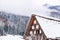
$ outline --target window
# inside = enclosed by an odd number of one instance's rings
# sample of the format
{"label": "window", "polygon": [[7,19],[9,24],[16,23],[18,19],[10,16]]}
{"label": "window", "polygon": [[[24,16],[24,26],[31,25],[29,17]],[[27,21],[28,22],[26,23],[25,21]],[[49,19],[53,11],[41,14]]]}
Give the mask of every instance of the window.
{"label": "window", "polygon": [[34,31],[34,34],[36,34],[36,31]]}
{"label": "window", "polygon": [[39,31],[40,35],[42,31],[40,29]]}
{"label": "window", "polygon": [[34,24],[36,24],[36,20],[34,20]]}
{"label": "window", "polygon": [[34,34],[32,33],[34,32],[30,31],[30,35]]}
{"label": "window", "polygon": [[34,26],[32,26],[32,29],[34,29]]}
{"label": "window", "polygon": [[39,25],[36,25],[36,29],[39,29]]}

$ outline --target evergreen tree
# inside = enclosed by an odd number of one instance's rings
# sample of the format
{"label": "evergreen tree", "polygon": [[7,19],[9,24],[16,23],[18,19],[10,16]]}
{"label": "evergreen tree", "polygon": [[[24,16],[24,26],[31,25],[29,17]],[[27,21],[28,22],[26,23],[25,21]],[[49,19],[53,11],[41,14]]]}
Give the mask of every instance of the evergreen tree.
{"label": "evergreen tree", "polygon": [[4,28],[4,30],[7,34],[8,30],[8,25],[5,25]]}

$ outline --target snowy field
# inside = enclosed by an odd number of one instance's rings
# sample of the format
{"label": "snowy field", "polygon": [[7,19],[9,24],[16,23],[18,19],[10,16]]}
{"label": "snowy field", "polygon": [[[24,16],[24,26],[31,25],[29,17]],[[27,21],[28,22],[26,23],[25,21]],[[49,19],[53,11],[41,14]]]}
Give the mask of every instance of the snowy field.
{"label": "snowy field", "polygon": [[0,40],[24,40],[23,37],[24,36],[14,35],[8,35],[6,36],[0,36]]}

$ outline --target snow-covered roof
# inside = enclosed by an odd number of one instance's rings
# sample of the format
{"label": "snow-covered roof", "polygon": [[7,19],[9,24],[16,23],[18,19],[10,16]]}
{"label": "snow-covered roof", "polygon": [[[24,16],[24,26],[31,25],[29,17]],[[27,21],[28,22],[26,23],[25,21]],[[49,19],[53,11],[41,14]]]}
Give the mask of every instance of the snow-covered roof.
{"label": "snow-covered roof", "polygon": [[[50,38],[60,37],[60,22],[51,20],[46,19],[36,16],[36,18],[44,32],[47,37]],[[53,18],[51,19],[59,20],[60,20],[60,19]],[[50,16],[49,18],[51,18]]]}

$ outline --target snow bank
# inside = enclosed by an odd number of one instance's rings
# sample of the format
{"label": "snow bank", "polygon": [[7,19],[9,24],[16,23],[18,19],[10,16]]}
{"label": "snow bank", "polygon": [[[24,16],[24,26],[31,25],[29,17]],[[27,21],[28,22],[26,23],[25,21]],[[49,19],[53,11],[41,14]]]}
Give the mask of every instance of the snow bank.
{"label": "snow bank", "polygon": [[24,40],[23,37],[24,36],[16,35],[8,35],[6,36],[0,36],[0,40]]}

